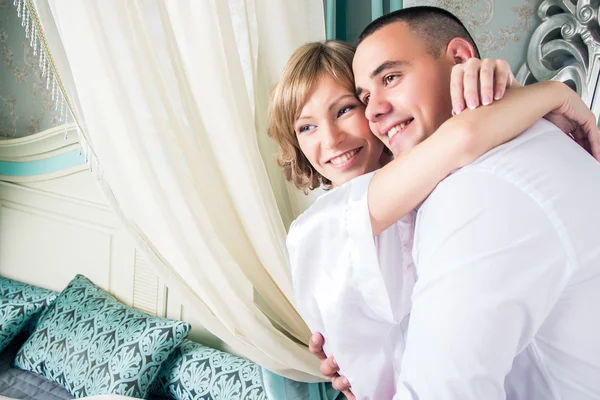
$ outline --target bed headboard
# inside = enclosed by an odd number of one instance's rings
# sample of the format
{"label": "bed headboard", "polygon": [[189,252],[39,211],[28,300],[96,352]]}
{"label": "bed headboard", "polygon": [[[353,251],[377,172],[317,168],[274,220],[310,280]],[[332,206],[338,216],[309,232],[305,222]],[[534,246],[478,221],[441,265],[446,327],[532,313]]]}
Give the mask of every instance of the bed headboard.
{"label": "bed headboard", "polygon": [[109,207],[87,166],[79,144],[74,124],[68,124],[22,138],[0,140],[0,275],[60,292],[76,274],[83,274],[99,286],[107,290],[124,303],[151,314],[185,320],[191,323],[193,328],[190,338],[212,347],[233,351],[204,329],[193,310],[176,291],[170,291],[155,269],[138,249],[116,214]]}
{"label": "bed headboard", "polygon": [[542,22],[534,32],[528,47],[526,61],[517,74],[517,78],[523,85],[544,80],[555,80],[564,82],[577,92],[591,109],[598,118],[600,114],[600,101],[595,95],[600,93],[598,86],[598,81],[600,69],[600,28],[598,18],[600,0],[543,0],[538,9],[538,14]]}

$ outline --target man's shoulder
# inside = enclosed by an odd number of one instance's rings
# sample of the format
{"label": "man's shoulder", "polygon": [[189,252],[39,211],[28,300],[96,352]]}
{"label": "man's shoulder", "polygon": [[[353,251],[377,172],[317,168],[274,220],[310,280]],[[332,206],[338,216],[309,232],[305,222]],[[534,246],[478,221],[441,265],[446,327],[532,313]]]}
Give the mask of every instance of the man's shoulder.
{"label": "man's shoulder", "polygon": [[455,171],[435,189],[433,193],[448,186],[459,186],[471,180],[474,173],[482,171],[494,176],[510,181],[518,181],[522,179],[526,171],[544,175],[551,174],[553,169],[558,167],[556,162],[557,158],[581,157],[582,149],[556,126],[542,118],[516,138],[489,151],[472,163]]}
{"label": "man's shoulder", "polygon": [[[493,165],[499,162],[516,151],[535,152],[538,148],[543,147],[548,140],[559,138],[559,141],[569,142],[568,137],[555,125],[544,119],[540,119],[534,123],[531,127],[515,138],[489,151],[480,157],[474,162],[468,166],[458,171],[468,170],[471,167],[485,167]],[[522,158],[519,154],[510,162],[517,162]]]}

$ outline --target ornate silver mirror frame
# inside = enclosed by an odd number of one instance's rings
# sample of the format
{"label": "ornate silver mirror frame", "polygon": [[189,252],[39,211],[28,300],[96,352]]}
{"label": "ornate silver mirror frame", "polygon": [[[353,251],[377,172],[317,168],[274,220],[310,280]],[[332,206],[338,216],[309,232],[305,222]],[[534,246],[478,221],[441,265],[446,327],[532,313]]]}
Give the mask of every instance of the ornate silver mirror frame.
{"label": "ornate silver mirror frame", "polygon": [[600,0],[543,0],[538,9],[538,14],[542,22],[534,32],[528,47],[526,61],[517,74],[517,78],[523,85],[544,80],[555,80],[564,82],[577,92],[591,109],[597,117],[600,116],[600,94],[599,86],[600,58],[600,27],[598,19]]}

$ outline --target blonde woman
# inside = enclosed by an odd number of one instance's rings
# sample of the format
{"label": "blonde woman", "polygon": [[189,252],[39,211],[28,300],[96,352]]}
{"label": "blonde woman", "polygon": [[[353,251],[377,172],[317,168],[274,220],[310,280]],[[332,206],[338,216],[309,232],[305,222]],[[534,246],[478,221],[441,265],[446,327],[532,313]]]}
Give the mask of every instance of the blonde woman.
{"label": "blonde woman", "polygon": [[[576,95],[562,84],[548,82],[508,90],[503,99],[488,106],[462,112],[439,126],[435,133],[412,149],[392,160],[382,142],[371,132],[363,104],[356,98],[352,72],[353,47],[341,42],[330,41],[322,43],[309,43],[298,49],[288,62],[271,98],[269,134],[280,147],[279,163],[287,180],[305,192],[321,186],[328,191],[291,225],[287,241],[298,310],[313,332],[321,332],[326,340],[326,354],[335,354],[340,370],[352,383],[352,392],[360,399],[391,399],[394,394],[411,306],[410,299],[415,278],[411,255],[413,228],[413,211],[443,179],[453,171],[470,163],[494,147],[512,139],[544,115],[560,108],[570,110],[569,119],[578,125],[589,125],[590,112]],[[508,82],[510,72],[498,67],[496,81]],[[596,141],[597,129],[588,134]],[[473,86],[473,82],[465,82],[464,86]]]}

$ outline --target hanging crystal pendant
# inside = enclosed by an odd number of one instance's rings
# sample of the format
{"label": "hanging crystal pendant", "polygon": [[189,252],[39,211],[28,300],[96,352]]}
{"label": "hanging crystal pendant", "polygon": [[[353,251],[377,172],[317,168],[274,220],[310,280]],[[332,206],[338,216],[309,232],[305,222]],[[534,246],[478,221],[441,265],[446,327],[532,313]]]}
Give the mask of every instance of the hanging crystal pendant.
{"label": "hanging crystal pendant", "polygon": [[60,121],[61,123],[65,121],[65,104],[64,97],[61,102],[60,111]]}
{"label": "hanging crystal pendant", "polygon": [[22,27],[25,27],[26,22],[27,18],[28,9],[26,8],[25,3],[23,6],[22,19],[21,23]]}
{"label": "hanging crystal pendant", "polygon": [[33,55],[36,56],[37,56],[37,46],[38,42],[37,31],[32,28],[32,38],[31,43],[30,43],[33,48]]}
{"label": "hanging crystal pendant", "polygon": [[30,34],[29,30],[30,26],[30,15],[28,11],[28,9],[26,9],[26,13],[27,15],[25,19],[26,19],[25,26],[25,37],[28,38],[29,38]]}
{"label": "hanging crystal pendant", "polygon": [[45,54],[41,54],[41,58],[40,62],[41,62],[42,73],[42,77],[45,78],[47,73],[47,63],[46,56]]}
{"label": "hanging crystal pendant", "polygon": [[25,0],[13,0],[13,5],[17,10],[17,16],[21,21],[21,25],[25,31],[25,37],[29,40],[29,44],[33,49],[33,56],[39,56],[38,66],[41,70],[41,76],[45,81],[46,87],[51,93],[51,97],[55,104],[55,111],[58,115],[60,122],[65,125],[64,132],[64,137],[67,141],[69,131],[68,124],[74,121],[79,140],[81,142],[80,155],[85,154],[85,162],[89,165],[90,171],[98,172],[100,168],[95,168],[93,164],[97,160],[91,155],[91,149],[81,132],[79,127],[74,118],[60,84],[59,78],[54,71],[50,54],[45,46],[43,34],[39,32],[36,26],[36,16],[34,7],[30,9],[30,3]]}
{"label": "hanging crystal pendant", "polygon": [[40,41],[39,54],[39,63],[38,65],[39,67],[42,71],[42,76],[44,76],[43,66],[44,64],[44,54],[43,47]]}

